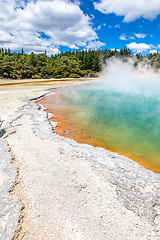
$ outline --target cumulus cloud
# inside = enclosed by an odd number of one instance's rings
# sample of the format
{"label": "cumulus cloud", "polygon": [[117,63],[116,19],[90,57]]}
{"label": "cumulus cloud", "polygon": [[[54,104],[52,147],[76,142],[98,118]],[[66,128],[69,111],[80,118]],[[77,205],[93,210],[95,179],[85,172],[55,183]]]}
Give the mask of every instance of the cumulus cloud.
{"label": "cumulus cloud", "polygon": [[0,47],[9,48],[13,50],[19,50],[22,48],[27,51],[44,52],[44,50],[56,52],[60,46],[65,46],[77,49],[81,46],[85,46],[90,42],[95,41],[99,38],[96,33],[92,28],[91,20],[88,16],[83,13],[79,6],[77,1],[73,2],[69,0],[36,0],[38,1],[31,0],[27,1],[7,0],[5,1],[1,0],[0,17]]}
{"label": "cumulus cloud", "polygon": [[151,45],[143,43],[138,43],[138,44],[135,42],[131,42],[133,43],[127,44],[127,46],[128,48],[136,52],[142,52],[152,49],[150,48],[154,46]]}
{"label": "cumulus cloud", "polygon": [[105,46],[105,44],[99,41],[90,41],[86,47],[86,49],[98,49],[103,46]]}
{"label": "cumulus cloud", "polygon": [[144,38],[148,35],[141,33],[137,33],[139,34],[134,33],[134,35],[138,38]]}
{"label": "cumulus cloud", "polygon": [[158,53],[157,52],[157,50],[150,50],[150,54]]}
{"label": "cumulus cloud", "polygon": [[121,40],[127,40],[127,36],[124,34],[123,34],[118,38]]}
{"label": "cumulus cloud", "polygon": [[158,14],[160,14],[160,0],[151,0],[153,1],[145,0],[133,0],[127,1],[129,0],[113,0],[115,1],[107,0],[100,0],[100,2],[94,2],[94,8],[98,10],[105,14],[115,13],[117,16],[124,16],[124,22],[130,22],[135,20],[141,17],[143,17],[146,19],[152,20],[157,17]]}
{"label": "cumulus cloud", "polygon": [[125,40],[134,39],[136,39],[132,36],[127,37],[124,33],[118,38],[121,40]]}

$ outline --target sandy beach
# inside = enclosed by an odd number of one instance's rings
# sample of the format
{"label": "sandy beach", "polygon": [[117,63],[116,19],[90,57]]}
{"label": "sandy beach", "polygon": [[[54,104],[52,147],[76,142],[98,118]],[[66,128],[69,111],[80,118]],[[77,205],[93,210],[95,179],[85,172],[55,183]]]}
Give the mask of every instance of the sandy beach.
{"label": "sandy beach", "polygon": [[[62,87],[70,82],[56,82],[52,81],[38,82],[26,82],[22,84],[17,84],[11,85],[0,80],[0,116],[2,123],[0,130],[0,229],[0,240],[7,240],[11,239],[60,240],[117,240],[121,239],[125,240],[160,239],[160,174],[151,171],[141,166],[137,163],[128,158],[101,148],[97,148],[86,144],[80,144],[70,139],[61,137],[55,133],[55,124],[50,122],[51,115],[45,112],[42,106],[38,105],[35,100],[47,94],[49,88]],[[71,82],[74,84],[79,84],[82,82]]]}

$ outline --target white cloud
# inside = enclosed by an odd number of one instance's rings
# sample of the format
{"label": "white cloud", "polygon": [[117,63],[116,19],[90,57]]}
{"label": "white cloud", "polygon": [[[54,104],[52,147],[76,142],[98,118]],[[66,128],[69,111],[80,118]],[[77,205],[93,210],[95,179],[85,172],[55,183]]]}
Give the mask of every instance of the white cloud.
{"label": "white cloud", "polygon": [[92,29],[95,31],[100,30],[101,30],[101,27],[103,26],[100,25]]}
{"label": "white cloud", "polygon": [[12,35],[6,32],[0,31],[0,45],[3,45],[4,43],[8,43],[7,44],[12,42],[13,37],[12,36]]}
{"label": "white cloud", "polygon": [[147,44],[143,43],[138,43],[138,44],[135,42],[131,42],[133,43],[127,44],[127,46],[128,48],[136,52],[140,52],[147,51],[151,49],[152,45]]}
{"label": "white cloud", "polygon": [[150,50],[150,54],[158,53],[157,52],[157,50]]}
{"label": "white cloud", "polygon": [[69,0],[30,0],[26,3],[24,0],[20,1],[12,0],[8,0],[4,1],[0,0],[1,1],[0,14],[0,47],[8,48],[9,46],[13,50],[19,50],[23,47],[25,51],[45,52],[44,51],[46,48],[48,53],[48,51],[58,51],[59,45],[77,49],[81,46],[86,46],[88,42],[95,41],[99,38],[96,33],[92,28],[92,24],[89,16],[85,15],[79,7],[77,1],[74,3]]}
{"label": "white cloud", "polygon": [[92,13],[91,15],[90,13],[91,19],[95,19],[95,17]]}
{"label": "white cloud", "polygon": [[116,23],[115,28],[121,28],[119,24],[117,24]]}
{"label": "white cloud", "polygon": [[91,43],[90,41],[86,47],[86,49],[98,49],[103,46],[105,46],[105,44],[99,41],[91,41]]}
{"label": "white cloud", "polygon": [[74,0],[73,2],[78,5],[80,5],[81,4],[79,0]]}
{"label": "white cloud", "polygon": [[135,20],[141,17],[143,17],[146,19],[153,20],[159,13],[160,15],[160,0],[151,0],[153,1],[145,0],[113,0],[115,1],[107,0],[100,0],[100,2],[94,2],[94,8],[98,10],[105,14],[115,13],[117,16],[124,16],[124,22],[130,22]]}
{"label": "white cloud", "polygon": [[114,26],[108,25],[109,28],[120,28],[122,27],[118,24],[117,24]]}
{"label": "white cloud", "polygon": [[152,44],[150,44],[150,47],[156,49],[158,48]]}
{"label": "white cloud", "polygon": [[136,39],[132,36],[127,37],[124,33],[118,38],[121,40],[125,40],[134,39]]}
{"label": "white cloud", "polygon": [[127,36],[124,34],[123,34],[118,38],[121,40],[127,40]]}
{"label": "white cloud", "polygon": [[134,35],[138,38],[144,38],[148,35],[142,33],[136,34],[135,32]]}
{"label": "white cloud", "polygon": [[116,51],[120,52],[120,49],[112,48],[109,50],[113,51],[118,50]]}

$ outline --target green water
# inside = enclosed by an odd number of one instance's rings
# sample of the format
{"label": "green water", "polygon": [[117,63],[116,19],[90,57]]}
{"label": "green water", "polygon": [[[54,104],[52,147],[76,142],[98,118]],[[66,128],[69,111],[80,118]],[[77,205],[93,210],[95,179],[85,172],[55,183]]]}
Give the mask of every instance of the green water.
{"label": "green water", "polygon": [[140,93],[122,92],[115,91],[96,84],[87,84],[89,85],[70,88],[66,88],[66,90],[62,92],[61,99],[58,100],[58,104],[67,105],[72,107],[73,111],[69,113],[68,117],[72,120],[83,125],[88,133],[99,141],[106,145],[106,147],[115,151],[132,154],[136,157],[140,158],[146,162],[146,166],[156,170],[160,170],[160,98],[158,94],[146,94]]}

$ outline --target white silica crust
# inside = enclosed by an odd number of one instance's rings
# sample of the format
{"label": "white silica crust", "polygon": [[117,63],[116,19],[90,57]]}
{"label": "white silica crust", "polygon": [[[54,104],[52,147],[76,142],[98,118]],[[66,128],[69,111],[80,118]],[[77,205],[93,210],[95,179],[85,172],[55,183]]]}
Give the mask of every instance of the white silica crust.
{"label": "white silica crust", "polygon": [[18,226],[18,222],[20,210],[21,205],[16,197],[11,197],[8,192],[16,180],[17,171],[16,170],[10,163],[11,156],[8,152],[7,142],[3,139],[0,138],[0,239],[3,240],[9,240],[13,237],[15,230]]}

